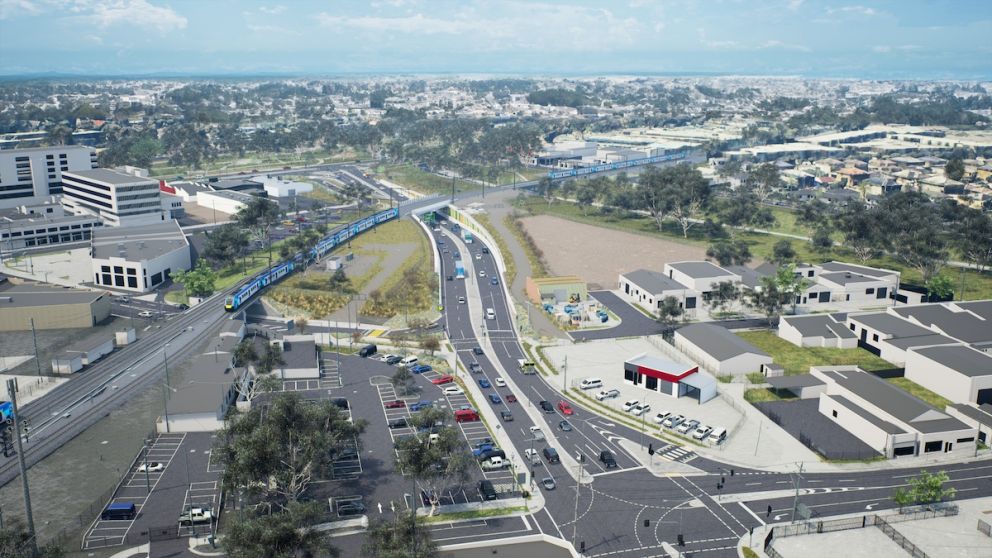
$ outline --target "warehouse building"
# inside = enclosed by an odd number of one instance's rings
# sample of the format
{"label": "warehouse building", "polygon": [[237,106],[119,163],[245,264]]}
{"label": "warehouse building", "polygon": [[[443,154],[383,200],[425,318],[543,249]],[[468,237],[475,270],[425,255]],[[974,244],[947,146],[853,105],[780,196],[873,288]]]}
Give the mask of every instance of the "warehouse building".
{"label": "warehouse building", "polygon": [[232,367],[232,357],[234,349],[240,341],[239,337],[231,336],[220,337],[210,352],[196,355],[187,362],[182,384],[173,385],[168,397],[163,415],[156,420],[156,428],[158,432],[214,432],[224,427],[224,417],[237,400],[240,384],[246,377],[244,369]]}
{"label": "warehouse building", "polygon": [[979,405],[953,404],[947,407],[946,411],[952,416],[977,429],[977,441],[988,446],[992,440],[992,404],[986,403]]}
{"label": "warehouse building", "polygon": [[739,376],[760,371],[764,365],[772,364],[772,357],[748,342],[722,327],[705,323],[698,323],[679,328],[674,335],[674,345],[694,362],[698,362],[704,368],[720,376],[728,375]]}
{"label": "warehouse building", "polygon": [[90,328],[109,318],[111,309],[110,297],[103,292],[55,287],[42,284],[29,283],[17,285],[6,282],[0,289],[0,331],[21,331],[30,330],[32,318],[36,329]]}
{"label": "warehouse building", "polygon": [[850,349],[856,348],[858,344],[857,336],[843,323],[845,315],[813,314],[814,315],[791,316],[784,316],[780,318],[777,332],[779,337],[801,347],[816,347]]}
{"label": "warehouse building", "polygon": [[142,293],[150,291],[169,279],[173,271],[188,270],[191,266],[190,244],[176,220],[136,227],[104,228],[94,232],[91,244],[92,268],[95,283],[104,287]]}
{"label": "warehouse building", "polygon": [[61,204],[53,202],[30,205],[24,205],[0,211],[0,255],[27,248],[89,241],[92,229],[103,225],[96,217],[66,215]]}
{"label": "warehouse building", "polygon": [[910,348],[906,354],[905,377],[955,403],[992,404],[992,355],[972,348],[966,345],[941,345],[937,346]]}
{"label": "warehouse building", "polygon": [[247,205],[253,199],[252,195],[240,191],[228,190],[208,190],[204,191],[199,191],[196,195],[196,203],[201,207],[226,214],[235,214]]}
{"label": "warehouse building", "polygon": [[677,363],[642,353],[624,362],[624,381],[629,384],[675,397],[681,397],[686,396],[698,399],[701,404],[716,396],[716,379],[712,376],[699,370],[699,366]]}
{"label": "warehouse building", "polygon": [[888,458],[896,457],[949,455],[962,456],[973,456],[976,450],[977,429],[933,407],[890,383],[855,366],[838,366],[834,367],[812,367],[811,374],[827,385],[819,397],[819,412]]}

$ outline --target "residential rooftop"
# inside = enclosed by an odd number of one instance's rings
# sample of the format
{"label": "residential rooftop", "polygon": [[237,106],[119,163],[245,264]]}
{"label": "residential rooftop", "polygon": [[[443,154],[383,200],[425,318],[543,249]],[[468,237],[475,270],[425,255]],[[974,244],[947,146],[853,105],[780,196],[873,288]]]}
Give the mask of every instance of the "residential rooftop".
{"label": "residential rooftop", "polygon": [[992,355],[983,352],[964,345],[945,345],[917,348],[910,349],[947,367],[952,369],[965,376],[971,377],[992,376]]}
{"label": "residential rooftop", "polygon": [[694,279],[699,279],[732,275],[731,272],[708,261],[685,261],[681,262],[676,262],[667,264],[672,268],[685,274]]}
{"label": "residential rooftop", "polygon": [[643,269],[633,271],[621,274],[642,289],[651,294],[657,294],[674,290],[685,290],[685,286],[664,274],[659,272]]}

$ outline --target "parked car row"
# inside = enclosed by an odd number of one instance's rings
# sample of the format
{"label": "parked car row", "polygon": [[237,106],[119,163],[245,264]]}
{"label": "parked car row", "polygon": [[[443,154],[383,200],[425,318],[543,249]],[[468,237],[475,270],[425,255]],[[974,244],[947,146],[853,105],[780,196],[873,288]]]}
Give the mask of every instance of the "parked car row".
{"label": "parked car row", "polygon": [[707,441],[712,444],[720,444],[726,439],[727,433],[726,429],[722,427],[713,427],[703,424],[698,420],[688,418],[681,414],[675,414],[666,411],[657,413],[653,419],[660,427],[669,429],[686,436],[690,436],[694,439],[701,441]]}

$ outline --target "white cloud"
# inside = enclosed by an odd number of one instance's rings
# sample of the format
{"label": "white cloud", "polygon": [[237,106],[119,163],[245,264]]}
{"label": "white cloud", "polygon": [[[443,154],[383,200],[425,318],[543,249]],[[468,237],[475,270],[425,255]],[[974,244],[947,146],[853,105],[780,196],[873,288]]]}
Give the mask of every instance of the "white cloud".
{"label": "white cloud", "polygon": [[891,46],[885,45],[877,45],[872,48],[873,52],[880,53],[887,53],[891,52],[892,48]]}
{"label": "white cloud", "polygon": [[778,49],[791,50],[805,52],[810,52],[810,48],[803,45],[785,43],[778,40],[768,40],[757,47],[760,49]]}
{"label": "white cloud", "polygon": [[245,27],[250,31],[257,33],[272,34],[285,35],[300,36],[301,34],[298,30],[292,29],[277,25],[259,24],[249,24]]}
{"label": "white cloud", "polygon": [[270,7],[268,6],[260,6],[257,10],[261,13],[271,15],[277,15],[281,14],[285,12],[287,8],[283,5],[275,5]]}
{"label": "white cloud", "polygon": [[32,15],[40,13],[41,9],[33,2],[29,0],[0,0],[0,20],[7,19],[16,15]]}
{"label": "white cloud", "polygon": [[441,34],[460,34],[480,29],[481,22],[477,22],[426,17],[420,13],[406,17],[376,17],[370,16],[352,17],[336,16],[321,12],[317,17],[321,25],[328,27],[340,27],[380,33],[389,32],[400,33]]}
{"label": "white cloud", "polygon": [[837,8],[828,8],[826,13],[831,14],[838,13],[859,15],[868,17],[876,15],[878,12],[873,8],[860,5],[853,5],[851,6],[844,6]]}
{"label": "white cloud", "polygon": [[794,12],[798,10],[804,2],[804,0],[788,0],[786,6],[788,10]]}

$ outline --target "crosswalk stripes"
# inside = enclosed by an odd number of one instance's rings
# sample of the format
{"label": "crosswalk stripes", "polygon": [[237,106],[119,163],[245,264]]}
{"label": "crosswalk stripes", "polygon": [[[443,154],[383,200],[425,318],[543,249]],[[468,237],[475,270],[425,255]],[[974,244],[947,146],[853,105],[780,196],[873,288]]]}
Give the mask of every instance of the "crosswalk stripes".
{"label": "crosswalk stripes", "polygon": [[658,451],[662,458],[681,463],[686,463],[695,459],[699,456],[691,451],[680,446],[674,445],[668,445]]}

